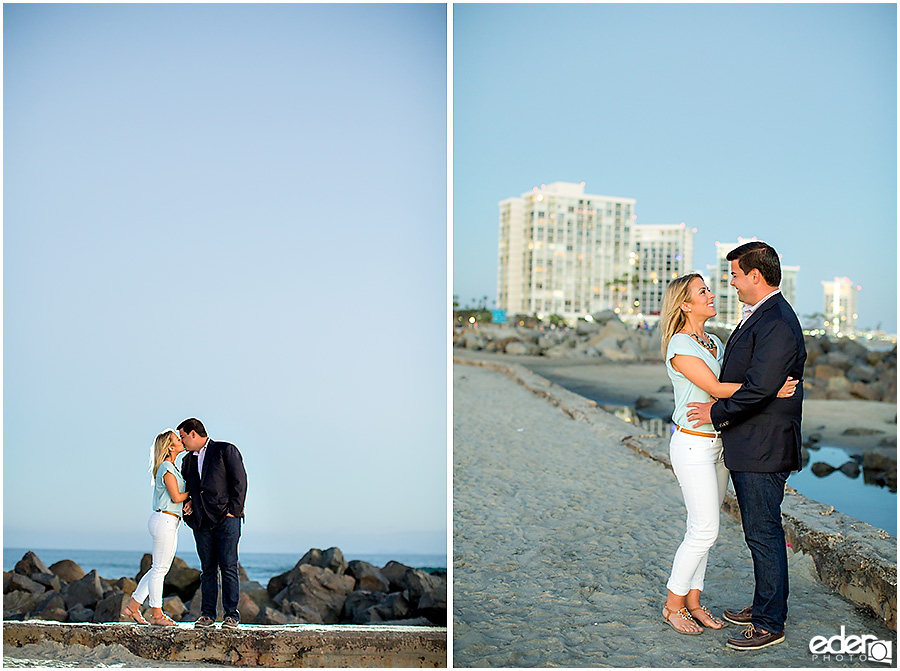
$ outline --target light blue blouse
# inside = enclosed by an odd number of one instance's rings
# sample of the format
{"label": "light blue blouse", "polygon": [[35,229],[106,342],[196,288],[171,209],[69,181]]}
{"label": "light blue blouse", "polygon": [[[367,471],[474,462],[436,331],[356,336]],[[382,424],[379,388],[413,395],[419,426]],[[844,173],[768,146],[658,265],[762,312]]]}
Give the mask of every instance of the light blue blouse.
{"label": "light blue blouse", "polygon": [[152,510],[162,510],[177,514],[180,518],[183,514],[183,502],[176,503],[172,501],[165,484],[164,477],[166,473],[172,473],[175,477],[179,493],[184,493],[186,485],[183,477],[179,469],[171,462],[167,461],[163,461],[156,474]]}
{"label": "light blue blouse", "polygon": [[709,423],[694,427],[692,421],[687,418],[687,403],[698,402],[705,403],[710,401],[710,396],[681,373],[675,370],[671,364],[672,357],[677,354],[698,357],[706,364],[718,379],[724,357],[724,347],[721,341],[713,334],[707,334],[712,342],[716,345],[716,355],[705,348],[688,335],[679,333],[674,335],[668,344],[666,356],[666,366],[669,377],[673,384],[675,400],[675,409],[673,413],[673,422],[686,429],[708,432],[715,432],[714,427]]}

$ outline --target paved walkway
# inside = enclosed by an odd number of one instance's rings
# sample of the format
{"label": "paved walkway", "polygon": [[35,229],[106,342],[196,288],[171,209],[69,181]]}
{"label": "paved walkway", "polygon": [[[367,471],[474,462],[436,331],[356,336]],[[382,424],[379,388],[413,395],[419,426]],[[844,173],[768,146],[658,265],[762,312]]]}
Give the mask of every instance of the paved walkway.
{"label": "paved walkway", "polygon": [[[881,665],[852,658],[815,659],[808,648],[812,636],[835,637],[844,625],[847,636],[869,634],[892,642],[896,666],[896,636],[892,631],[819,583],[809,557],[798,553],[790,558],[791,592],[785,642],[757,652],[736,652],[725,647],[725,640],[741,631],[735,626],[691,637],[678,634],[662,621],[661,610],[672,559],[684,533],[685,514],[679,486],[670,470],[633,452],[619,442],[633,427],[610,416],[606,428],[576,420],[500,373],[474,366],[454,365],[454,520],[453,663],[455,667],[548,666],[581,667],[832,667]],[[720,537],[710,556],[703,602],[714,612],[749,605],[752,599],[752,565],[739,524],[723,513]]]}

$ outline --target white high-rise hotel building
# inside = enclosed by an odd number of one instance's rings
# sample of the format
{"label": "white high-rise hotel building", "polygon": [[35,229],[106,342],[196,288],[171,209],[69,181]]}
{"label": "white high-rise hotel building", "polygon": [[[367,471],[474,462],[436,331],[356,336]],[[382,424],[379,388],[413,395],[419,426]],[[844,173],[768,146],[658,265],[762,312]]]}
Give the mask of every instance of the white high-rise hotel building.
{"label": "white high-rise hotel building", "polygon": [[691,270],[693,262],[693,232],[683,224],[671,226],[640,226],[635,224],[634,199],[585,194],[585,184],[558,182],[538,187],[517,197],[503,200],[500,204],[497,306],[510,314],[558,314],[569,320],[606,309],[613,309],[624,318],[658,312],[664,290],[669,280]]}
{"label": "white high-rise hotel building", "polygon": [[854,332],[856,328],[857,312],[857,295],[861,287],[857,286],[847,277],[835,277],[833,281],[822,281],[824,292],[824,310],[826,330],[830,330],[833,334]]}

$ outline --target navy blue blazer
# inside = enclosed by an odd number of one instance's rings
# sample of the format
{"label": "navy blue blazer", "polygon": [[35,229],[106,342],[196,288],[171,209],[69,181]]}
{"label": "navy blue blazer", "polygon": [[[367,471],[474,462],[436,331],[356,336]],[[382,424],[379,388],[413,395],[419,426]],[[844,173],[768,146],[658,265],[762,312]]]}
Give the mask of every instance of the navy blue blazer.
{"label": "navy blue blazer", "polygon": [[182,474],[186,482],[186,487],[190,494],[193,510],[192,514],[184,516],[184,522],[194,530],[203,525],[220,523],[228,513],[238,518],[244,517],[244,507],[247,485],[247,479],[240,452],[237,447],[230,443],[210,440],[206,449],[202,480],[198,470],[198,452],[189,452],[182,460]]}
{"label": "navy blue blazer", "polygon": [[[730,398],[718,400],[711,408],[711,420],[716,430],[722,432],[725,464],[729,470],[755,472],[783,472],[801,469],[801,446],[802,378],[807,354],[800,324],[794,311],[782,295],[778,294],[765,301],[746,322],[734,331],[726,344],[720,382],[742,383],[741,388]],[[788,376],[801,381],[792,397],[783,399],[776,396]]]}

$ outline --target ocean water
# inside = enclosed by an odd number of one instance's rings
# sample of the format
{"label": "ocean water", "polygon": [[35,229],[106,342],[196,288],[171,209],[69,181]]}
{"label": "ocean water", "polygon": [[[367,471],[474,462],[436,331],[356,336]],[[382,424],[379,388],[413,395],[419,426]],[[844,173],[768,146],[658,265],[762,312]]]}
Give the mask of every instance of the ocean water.
{"label": "ocean water", "polygon": [[[141,559],[150,549],[148,544],[147,550],[139,551],[83,550],[73,549],[3,548],[3,571],[11,571],[27,551],[31,550],[48,566],[64,559],[72,560],[87,572],[95,569],[102,578],[114,580],[123,577],[133,578],[139,572]],[[293,568],[305,553],[267,553],[239,552],[239,560],[250,580],[255,580],[265,587],[270,579]],[[392,554],[345,554],[345,559],[366,561],[380,568],[390,561],[396,561],[411,567],[431,572],[438,570],[446,571],[447,559],[444,554],[413,554],[396,553]],[[193,568],[200,569],[200,561],[193,547],[178,547],[176,555]]]}

